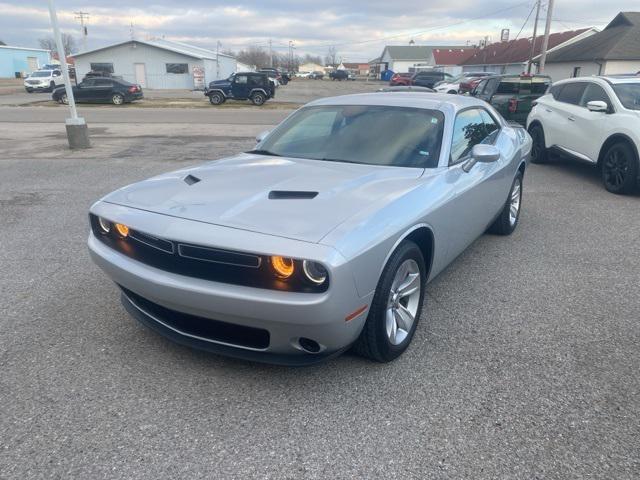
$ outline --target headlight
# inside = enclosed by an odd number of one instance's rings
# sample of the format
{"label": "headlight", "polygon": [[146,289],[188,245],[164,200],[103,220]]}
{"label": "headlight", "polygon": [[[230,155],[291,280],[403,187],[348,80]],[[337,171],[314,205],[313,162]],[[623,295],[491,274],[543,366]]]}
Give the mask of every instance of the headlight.
{"label": "headlight", "polygon": [[315,284],[319,285],[325,282],[327,276],[327,272],[325,268],[320,264],[314,261],[304,260],[303,263],[303,270],[306,276],[309,280]]}
{"label": "headlight", "polygon": [[129,227],[126,226],[126,225],[118,223],[116,223],[115,226],[116,231],[123,237],[127,237],[129,233]]}
{"label": "headlight", "polygon": [[271,264],[277,276],[284,279],[291,277],[293,274],[295,269],[294,264],[294,260],[290,258],[286,257],[278,256],[272,256],[270,260],[271,260]]}
{"label": "headlight", "polygon": [[111,228],[111,223],[105,219],[101,217],[98,217],[98,223],[103,233],[106,234],[110,232]]}

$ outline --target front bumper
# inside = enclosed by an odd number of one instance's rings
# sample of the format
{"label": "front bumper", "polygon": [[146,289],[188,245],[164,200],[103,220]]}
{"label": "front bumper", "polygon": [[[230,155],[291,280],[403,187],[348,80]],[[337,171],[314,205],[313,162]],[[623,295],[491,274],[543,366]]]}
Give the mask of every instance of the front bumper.
{"label": "front bumper", "polygon": [[46,90],[50,89],[50,85],[49,83],[43,84],[26,84],[25,82],[24,86],[26,90]]}
{"label": "front bumper", "polygon": [[[327,262],[331,278],[329,289],[322,293],[288,292],[229,284],[189,277],[161,270],[134,260],[114,250],[99,240],[91,232],[88,243],[92,259],[113,280],[124,289],[123,302],[129,312],[141,322],[170,339],[189,346],[245,359],[272,363],[302,365],[321,361],[348,348],[357,338],[365,322],[371,297],[358,297],[353,275],[347,263]],[[159,317],[171,315],[171,311],[198,317],[205,323],[209,319],[231,325],[268,331],[268,345],[248,345],[244,342],[228,342],[216,337],[197,335]],[[198,228],[208,238],[223,239],[225,227],[198,223]],[[306,352],[299,342],[301,338],[311,339],[321,347],[317,353]],[[243,241],[268,247],[256,238],[262,234],[243,232]],[[354,319],[346,321],[346,316],[366,305],[366,309]],[[183,231],[197,222],[177,220],[185,226],[175,228]],[[289,242],[304,243],[285,239],[278,239],[285,251]],[[145,212],[149,216],[161,221],[164,216]],[[329,247],[307,244],[312,248],[325,249]],[[111,219],[125,222],[124,218],[114,218],[112,213]],[[151,303],[163,309],[160,316],[157,309]],[[174,223],[176,218],[164,217]],[[216,246],[228,248],[224,243]]]}

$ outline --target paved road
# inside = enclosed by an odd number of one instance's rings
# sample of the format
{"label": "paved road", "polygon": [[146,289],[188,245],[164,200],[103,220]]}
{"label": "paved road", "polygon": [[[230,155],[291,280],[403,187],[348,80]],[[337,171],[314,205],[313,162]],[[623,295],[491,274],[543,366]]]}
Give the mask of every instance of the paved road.
{"label": "paved road", "polygon": [[[179,160],[183,144],[175,144],[159,155],[107,158],[1,159],[0,191],[0,406],[0,478],[275,478],[410,478],[637,479],[640,468],[640,281],[640,197],[619,197],[604,192],[591,168],[569,163],[531,167],[526,176],[524,209],[520,227],[512,237],[483,236],[428,287],[427,306],[411,348],[396,362],[381,366],[348,354],[321,366],[293,369],[251,364],[202,353],[172,344],[133,321],[120,306],[116,287],[90,262],[85,245],[88,207],[95,199],[121,185],[194,162]],[[202,147],[218,157],[252,144],[213,140]]]}
{"label": "paved road", "polygon": [[[248,109],[244,108],[210,108],[199,109],[179,108],[123,108],[104,106],[96,106],[84,107],[80,106],[78,110],[80,115],[84,117],[88,123],[141,123],[145,124],[162,123],[187,124],[231,124],[258,125],[277,124],[293,110]],[[54,107],[0,107],[0,123],[63,123],[68,116],[68,109],[64,107],[52,106]]]}

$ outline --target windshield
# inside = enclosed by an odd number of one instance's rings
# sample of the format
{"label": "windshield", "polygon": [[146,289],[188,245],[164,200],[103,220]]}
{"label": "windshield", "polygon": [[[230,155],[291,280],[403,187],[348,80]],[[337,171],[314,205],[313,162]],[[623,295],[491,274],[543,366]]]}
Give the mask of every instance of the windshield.
{"label": "windshield", "polygon": [[640,110],[640,83],[622,83],[618,84],[613,84],[612,87],[618,98],[625,108],[633,110]]}
{"label": "windshield", "polygon": [[377,165],[428,168],[437,167],[443,133],[444,115],[441,111],[405,107],[352,105],[309,107],[301,109],[286,120],[263,141],[256,153],[320,160]]}
{"label": "windshield", "polygon": [[51,75],[51,71],[37,71],[33,73],[32,72],[31,77],[50,77]]}

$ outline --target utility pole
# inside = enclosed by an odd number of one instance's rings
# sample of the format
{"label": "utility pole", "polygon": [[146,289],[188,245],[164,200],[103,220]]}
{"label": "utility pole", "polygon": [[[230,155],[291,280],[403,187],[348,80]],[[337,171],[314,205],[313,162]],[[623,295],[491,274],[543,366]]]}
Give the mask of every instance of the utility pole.
{"label": "utility pole", "polygon": [[58,23],[57,15],[53,0],[48,0],[51,22],[54,33],[58,54],[61,60],[61,67],[67,100],[70,110],[71,118],[66,119],[66,128],[69,145],[71,149],[80,148],[90,148],[88,129],[84,118],[78,117],[67,65],[66,60],[66,55]]}
{"label": "utility pole", "polygon": [[79,11],[73,13],[77,16],[75,18],[80,20],[81,26],[81,30],[83,47],[83,51],[87,51],[87,26],[86,28],[84,21],[89,19],[89,14],[86,12]]}
{"label": "utility pole", "polygon": [[539,67],[539,73],[543,73],[544,71],[546,61],[549,37],[551,25],[554,0],[548,0],[547,13],[544,38],[543,42],[541,55]]}
{"label": "utility pole", "polygon": [[273,67],[273,60],[272,45],[272,41],[273,40],[269,39],[269,66],[272,67]]}
{"label": "utility pole", "polygon": [[288,71],[290,72],[292,71],[293,57],[293,41],[289,41],[289,50]]}
{"label": "utility pole", "polygon": [[220,79],[220,75],[219,56],[219,50],[221,45],[221,41],[217,41],[216,46],[216,80]]}
{"label": "utility pole", "polygon": [[537,32],[537,28],[539,19],[539,15],[541,3],[541,0],[537,1],[536,13],[533,32],[532,41],[529,57],[527,68],[527,74],[531,74],[532,64],[532,60],[534,55],[535,47]]}

